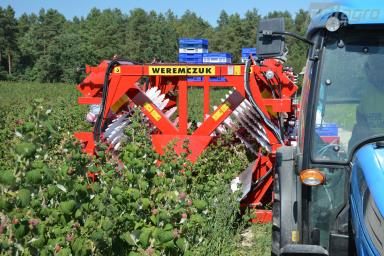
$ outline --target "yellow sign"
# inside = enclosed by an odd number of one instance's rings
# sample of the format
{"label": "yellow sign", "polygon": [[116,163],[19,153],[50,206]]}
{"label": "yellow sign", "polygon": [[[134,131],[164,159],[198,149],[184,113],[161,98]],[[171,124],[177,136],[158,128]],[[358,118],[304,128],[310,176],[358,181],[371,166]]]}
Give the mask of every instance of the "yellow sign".
{"label": "yellow sign", "polygon": [[153,108],[149,103],[145,103],[144,105],[144,109],[145,109],[149,112],[150,112],[154,109]]}
{"label": "yellow sign", "polygon": [[149,66],[149,75],[173,76],[185,75],[192,76],[213,75],[215,75],[215,66]]}
{"label": "yellow sign", "polygon": [[234,67],[234,75],[239,76],[237,75],[241,75],[241,66],[237,66],[239,65],[235,66]]}
{"label": "yellow sign", "polygon": [[230,104],[227,102],[223,104],[212,116],[212,117],[215,121],[219,120],[230,107]]}
{"label": "yellow sign", "polygon": [[293,232],[292,230],[292,240],[291,238],[292,242],[299,242],[299,232],[294,230]]}
{"label": "yellow sign", "polygon": [[161,115],[155,110],[154,109],[151,113],[151,116],[157,121],[159,121],[161,119]]}
{"label": "yellow sign", "polygon": [[113,73],[121,73],[121,70],[119,66],[117,67],[115,67],[113,71]]}
{"label": "yellow sign", "polygon": [[144,109],[148,111],[151,116],[157,121],[158,121],[162,118],[160,114],[158,113],[156,109],[154,109],[152,105],[147,102],[148,103],[144,103],[143,108],[144,106]]}

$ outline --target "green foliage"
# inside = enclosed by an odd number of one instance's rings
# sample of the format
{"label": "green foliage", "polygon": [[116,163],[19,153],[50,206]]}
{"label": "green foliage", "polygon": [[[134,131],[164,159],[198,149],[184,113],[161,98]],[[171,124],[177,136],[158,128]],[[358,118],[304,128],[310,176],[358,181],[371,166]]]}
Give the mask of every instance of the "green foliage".
{"label": "green foliage", "polygon": [[[239,216],[238,195],[229,193],[229,181],[247,166],[248,161],[243,146],[232,146],[232,136],[224,137],[216,141],[193,166],[185,159],[186,155],[178,156],[170,150],[162,157],[153,151],[148,131],[141,125],[139,112],[135,114],[133,122],[126,130],[129,141],[123,146],[119,156],[124,165],[118,164],[116,157],[104,152],[105,146],[100,144],[99,159],[90,159],[82,154],[71,133],[79,129],[87,129],[82,123],[84,110],[75,105],[76,95],[65,85],[56,85],[0,83],[0,109],[5,109],[0,114],[6,122],[0,135],[0,153],[4,160],[0,162],[0,181],[2,185],[0,192],[0,250],[5,254],[44,255],[236,255],[244,222]],[[98,173],[98,180],[94,183],[86,178],[86,170]],[[16,150],[17,147],[33,144],[35,150]],[[57,91],[63,96],[51,98]],[[22,100],[18,100],[17,94],[22,95]],[[162,164],[155,164],[159,159]]]}
{"label": "green foliage", "polygon": [[21,207],[25,207],[28,206],[29,203],[31,198],[31,192],[27,189],[20,189],[18,193],[18,197],[19,201]]}
{"label": "green foliage", "polygon": [[10,186],[14,184],[16,179],[13,172],[9,170],[3,170],[0,174],[0,183],[7,186]]}
{"label": "green foliage", "polygon": [[65,201],[60,203],[59,208],[60,211],[64,214],[68,215],[72,214],[74,209],[76,205],[76,201],[72,200],[68,200],[70,201]]}

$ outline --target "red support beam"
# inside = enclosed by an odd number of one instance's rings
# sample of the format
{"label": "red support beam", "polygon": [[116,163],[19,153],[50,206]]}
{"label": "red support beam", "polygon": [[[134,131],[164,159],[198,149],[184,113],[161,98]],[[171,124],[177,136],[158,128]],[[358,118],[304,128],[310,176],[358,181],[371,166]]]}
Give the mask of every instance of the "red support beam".
{"label": "red support beam", "polygon": [[187,134],[188,124],[188,84],[184,81],[180,81],[178,85],[179,95],[178,105],[179,117],[179,133],[182,134]]}
{"label": "red support beam", "polygon": [[222,104],[202,123],[200,127],[196,129],[194,133],[191,135],[200,136],[204,136],[209,135],[237,108],[241,103],[244,99],[244,98],[239,92],[235,91],[234,91],[223,104]]}
{"label": "red support beam", "polygon": [[209,115],[210,111],[210,89],[209,78],[208,76],[204,76],[203,78],[204,90],[204,95],[203,118],[202,120],[205,120],[206,116]]}

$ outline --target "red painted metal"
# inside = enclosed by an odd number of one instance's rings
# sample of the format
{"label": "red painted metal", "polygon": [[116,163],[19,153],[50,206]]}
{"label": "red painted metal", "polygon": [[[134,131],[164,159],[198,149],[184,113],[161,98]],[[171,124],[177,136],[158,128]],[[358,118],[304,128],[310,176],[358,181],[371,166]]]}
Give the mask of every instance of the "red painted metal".
{"label": "red painted metal", "polygon": [[213,138],[210,136],[202,136],[180,135],[160,135],[156,134],[151,136],[154,147],[157,153],[163,154],[166,149],[164,145],[168,145],[170,143],[175,143],[174,151],[178,154],[185,152],[183,146],[184,142],[188,142],[188,148],[191,152],[187,158],[194,163],[204,150],[209,144]]}
{"label": "red painted metal", "polygon": [[92,132],[75,132],[74,135],[79,141],[83,143],[83,151],[88,154],[93,154],[95,149],[94,133]]}
{"label": "red painted metal", "polygon": [[[188,159],[194,163],[211,141],[214,132],[236,109],[245,99],[252,97],[257,106],[270,121],[277,125],[278,123],[277,113],[283,113],[293,116],[297,114],[298,105],[293,104],[292,97],[297,90],[291,71],[285,71],[282,63],[276,60],[266,60],[260,65],[253,65],[250,74],[250,87],[251,95],[246,95],[244,79],[245,65],[195,65],[173,64],[137,65],[129,63],[123,63],[115,68],[109,76],[109,86],[105,106],[103,125],[108,119],[112,108],[122,97],[126,97],[130,100],[127,104],[134,104],[141,107],[143,113],[157,129],[151,136],[154,148],[159,154],[163,154],[166,147],[170,142],[175,142],[174,151],[179,154],[186,151],[182,147],[186,140],[189,144],[189,154]],[[271,152],[267,153],[260,152],[253,167],[253,180],[254,186],[249,194],[243,199],[240,205],[255,209],[257,217],[254,221],[261,222],[270,222],[272,217],[271,211],[263,209],[270,207],[273,201],[272,195],[273,171],[276,150],[283,145],[263,121],[261,124],[266,132],[271,148]],[[105,74],[109,61],[103,61],[98,67],[86,67],[88,77],[76,87],[84,95],[78,99],[79,104],[101,104],[101,99]],[[188,131],[188,87],[202,87],[204,92],[204,102],[203,106],[204,120],[200,126],[192,132]],[[179,123],[178,127],[146,96],[145,90],[152,87],[156,87],[170,99],[166,110],[178,104],[178,111]],[[234,89],[228,98],[214,111],[210,113],[210,90],[213,87]],[[92,133],[81,132],[75,134],[76,138],[85,143],[84,151],[91,154],[94,152],[95,142]],[[187,81],[186,71],[189,76],[202,76],[204,80],[193,82]],[[209,82],[211,76],[226,77],[226,82]],[[273,72],[274,76],[268,80],[265,75],[266,72]],[[147,83],[139,84],[139,80],[147,78]],[[173,93],[177,91],[178,101]],[[178,70],[184,71],[180,73],[174,72]],[[205,70],[204,74],[198,70]]]}
{"label": "red painted metal", "polygon": [[256,223],[271,223],[272,221],[272,211],[270,210],[262,210],[258,209],[254,211],[256,212],[255,213],[256,217],[251,220],[251,222]]}

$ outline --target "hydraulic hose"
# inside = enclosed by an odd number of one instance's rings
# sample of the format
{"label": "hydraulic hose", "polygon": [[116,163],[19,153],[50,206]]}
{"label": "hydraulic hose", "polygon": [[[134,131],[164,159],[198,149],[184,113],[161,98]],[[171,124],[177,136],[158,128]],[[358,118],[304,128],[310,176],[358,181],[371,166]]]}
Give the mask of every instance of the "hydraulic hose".
{"label": "hydraulic hose", "polygon": [[273,124],[272,121],[267,118],[267,117],[257,105],[254,100],[254,99],[250,90],[250,86],[249,79],[250,73],[251,61],[248,59],[246,62],[244,74],[244,83],[246,92],[252,105],[260,116],[264,122],[267,126],[272,132],[278,140],[280,144],[284,144],[284,142],[280,133],[280,129]]}
{"label": "hydraulic hose", "polygon": [[104,117],[106,100],[108,95],[109,80],[109,76],[113,69],[116,65],[119,65],[119,62],[116,60],[111,60],[109,64],[108,65],[105,75],[103,87],[102,98],[100,112],[96,121],[94,129],[94,139],[97,143],[100,139],[103,119]]}

